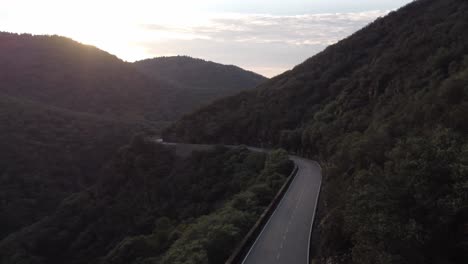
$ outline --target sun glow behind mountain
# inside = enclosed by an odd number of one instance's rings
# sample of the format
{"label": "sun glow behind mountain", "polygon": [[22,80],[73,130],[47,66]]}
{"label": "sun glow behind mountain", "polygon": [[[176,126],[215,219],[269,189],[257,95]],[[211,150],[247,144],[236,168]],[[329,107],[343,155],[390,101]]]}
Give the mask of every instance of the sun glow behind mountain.
{"label": "sun glow behind mountain", "polygon": [[[237,1],[225,0],[217,0],[185,1],[181,0],[165,1],[157,0],[111,1],[107,0],[95,1],[88,0],[74,1],[46,0],[42,1],[22,0],[9,1],[0,0],[2,7],[0,11],[0,31],[39,34],[55,34],[67,36],[86,44],[94,45],[126,60],[131,61],[157,56],[180,55],[189,55],[228,64],[235,64],[270,77],[288,69],[329,45],[345,37],[378,17],[386,14],[390,7],[396,8],[409,0],[394,1],[399,3],[381,5],[369,4],[362,11],[349,4],[341,13],[334,9],[326,9],[324,0],[313,1],[295,0],[288,7],[276,0]],[[370,2],[365,0],[359,2]]]}

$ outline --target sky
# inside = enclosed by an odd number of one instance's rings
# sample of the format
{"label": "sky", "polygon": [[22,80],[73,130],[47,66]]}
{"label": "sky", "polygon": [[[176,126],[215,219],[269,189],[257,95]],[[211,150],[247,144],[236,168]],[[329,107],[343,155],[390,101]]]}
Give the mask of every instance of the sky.
{"label": "sky", "polygon": [[65,36],[86,44],[93,45],[130,62],[143,59],[163,56],[186,55],[226,64],[233,64],[269,77],[274,76],[288,70],[332,44],[348,36],[377,18],[412,1],[409,0],[209,0],[64,0],[0,0],[0,31],[37,34],[55,34]]}

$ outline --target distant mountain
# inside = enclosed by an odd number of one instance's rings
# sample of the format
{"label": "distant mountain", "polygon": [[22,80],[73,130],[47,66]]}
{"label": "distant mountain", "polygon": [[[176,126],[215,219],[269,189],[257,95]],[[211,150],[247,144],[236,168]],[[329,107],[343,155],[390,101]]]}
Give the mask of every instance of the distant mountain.
{"label": "distant mountain", "polygon": [[8,95],[31,100],[74,111],[101,115],[113,118],[132,120],[141,120],[145,119],[154,121],[159,119],[159,106],[156,101],[165,94],[164,90],[169,88],[164,84],[152,81],[135,69],[131,64],[124,62],[112,55],[91,46],[86,46],[67,38],[56,36],[35,36],[24,34],[20,35],[5,33],[0,33],[0,74],[1,92]]}
{"label": "distant mountain", "polygon": [[348,38],[330,47],[291,70],[264,83],[256,90],[220,100],[180,120],[164,133],[164,137],[171,141],[214,143],[248,144],[262,146],[280,146],[305,156],[319,159],[325,169],[317,228],[314,237],[316,263],[464,263],[468,257],[468,177],[468,30],[468,2],[457,0],[419,0],[376,21]]}
{"label": "distant mountain", "polygon": [[[206,88],[198,87],[191,89],[204,92],[191,92],[189,86],[179,87],[174,79],[161,80],[143,73],[132,64],[125,62],[110,54],[91,46],[84,45],[64,37],[22,35],[0,32],[0,150],[0,235],[0,239],[12,232],[39,220],[53,211],[63,198],[74,192],[80,191],[95,183],[97,174],[101,168],[114,154],[119,147],[126,144],[134,133],[150,130],[156,131],[175,119],[220,96],[234,93],[236,89],[253,88],[255,81],[248,83],[246,87],[232,85],[233,79],[226,77],[226,85],[229,89],[222,89],[222,76],[212,76],[219,87],[210,86]],[[238,69],[232,67],[233,72],[239,73]],[[225,67],[225,72],[230,71],[231,67]]]}
{"label": "distant mountain", "polygon": [[22,227],[37,221],[54,210],[63,198],[94,183],[96,173],[107,160],[111,158],[117,149],[128,142],[133,133],[140,130],[140,126],[147,123],[161,128],[159,104],[155,103],[163,89],[162,85],[149,80],[132,66],[107,53],[90,46],[86,46],[66,38],[55,36],[37,36],[0,33],[0,146],[2,150],[0,156],[0,238]]}
{"label": "distant mountain", "polygon": [[208,62],[200,63],[194,59],[182,59],[175,62],[170,59],[160,59],[144,61],[135,64],[127,63],[108,53],[91,46],[84,45],[67,38],[56,36],[34,36],[26,34],[22,35],[0,32],[0,92],[12,96],[27,99],[78,112],[83,112],[123,120],[149,121],[155,123],[162,121],[171,121],[219,97],[230,95],[245,89],[252,89],[266,78],[233,66],[223,66]]}
{"label": "distant mountain", "polygon": [[231,95],[241,91],[251,89],[268,79],[254,72],[246,71],[236,66],[230,65],[224,65],[200,59],[193,58],[186,56],[175,56],[173,57],[163,57],[138,61],[134,64],[139,70],[149,76],[155,77],[158,80],[164,80],[168,82],[173,83],[178,87],[184,88],[188,90],[210,90],[216,97],[222,92],[227,95]]}
{"label": "distant mountain", "polygon": [[175,57],[164,57],[144,60],[133,63],[141,72],[155,80],[161,80],[178,88],[165,95],[165,102],[168,106],[175,114],[169,116],[175,119],[196,109],[206,105],[212,102],[216,99],[236,94],[242,91],[251,90],[268,79],[253,72],[246,71],[236,66],[230,65],[224,65],[199,59],[192,58],[185,56],[177,56]]}

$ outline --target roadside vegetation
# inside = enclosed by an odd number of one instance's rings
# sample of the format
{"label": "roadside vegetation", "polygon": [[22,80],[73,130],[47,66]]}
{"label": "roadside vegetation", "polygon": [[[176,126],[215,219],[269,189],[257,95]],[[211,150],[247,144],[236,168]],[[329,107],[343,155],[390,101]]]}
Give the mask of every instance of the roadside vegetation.
{"label": "roadside vegetation", "polygon": [[186,158],[177,157],[169,148],[136,136],[130,145],[121,149],[112,161],[100,173],[96,184],[84,191],[72,195],[65,199],[56,211],[35,224],[11,235],[0,243],[0,263],[110,263],[114,264],[147,263],[223,263],[252,226],[280,188],[292,169],[292,163],[284,150],[275,151],[270,154],[251,152],[245,148],[231,149],[220,147],[210,151],[198,151]]}
{"label": "roadside vegetation", "polygon": [[324,174],[318,221],[314,238],[314,254],[318,263],[357,263],[361,264],[382,263],[465,263],[468,258],[468,103],[468,7],[467,1],[449,0],[419,0],[378,20],[346,39],[334,45],[291,70],[263,84],[259,90],[224,99],[185,117],[165,132],[166,138],[188,142],[210,142],[280,147],[320,161],[324,170]]}
{"label": "roadside vegetation", "polygon": [[[136,63],[129,63],[95,47],[83,44],[64,37],[0,32],[0,229],[0,240],[12,233],[40,220],[54,211],[63,199],[73,193],[80,192],[95,184],[101,167],[109,161],[119,148],[126,144],[135,133],[146,132],[157,133],[175,119],[219,97],[230,95],[244,89],[252,89],[266,78],[236,67],[223,65],[187,57],[156,58]],[[187,77],[183,83],[178,82],[182,76]]]}

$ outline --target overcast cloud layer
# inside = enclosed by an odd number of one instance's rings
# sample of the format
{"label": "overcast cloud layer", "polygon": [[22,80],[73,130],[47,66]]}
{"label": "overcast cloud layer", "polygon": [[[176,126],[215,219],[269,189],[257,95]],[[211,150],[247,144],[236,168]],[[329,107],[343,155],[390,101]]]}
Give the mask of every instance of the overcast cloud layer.
{"label": "overcast cloud layer", "polygon": [[0,0],[0,31],[39,34],[55,34],[69,37],[86,44],[90,44],[116,55],[124,60],[131,61],[160,56],[187,55],[226,64],[234,64],[270,77],[290,69],[330,45],[348,36],[390,10],[396,9],[413,0],[287,0],[162,0],[82,0],[78,1],[48,0]]}
{"label": "overcast cloud layer", "polygon": [[162,42],[158,41],[143,41],[138,44],[145,48],[149,54],[170,55],[183,54],[231,64],[235,64],[271,77],[293,67],[304,60],[322,50],[327,46],[344,38],[381,16],[385,15],[389,11],[368,11],[370,12],[302,15],[294,16],[249,15],[234,14],[210,17],[207,23],[200,25],[183,25],[175,26],[159,24],[145,24],[140,26],[149,34],[164,35],[168,38]]}

